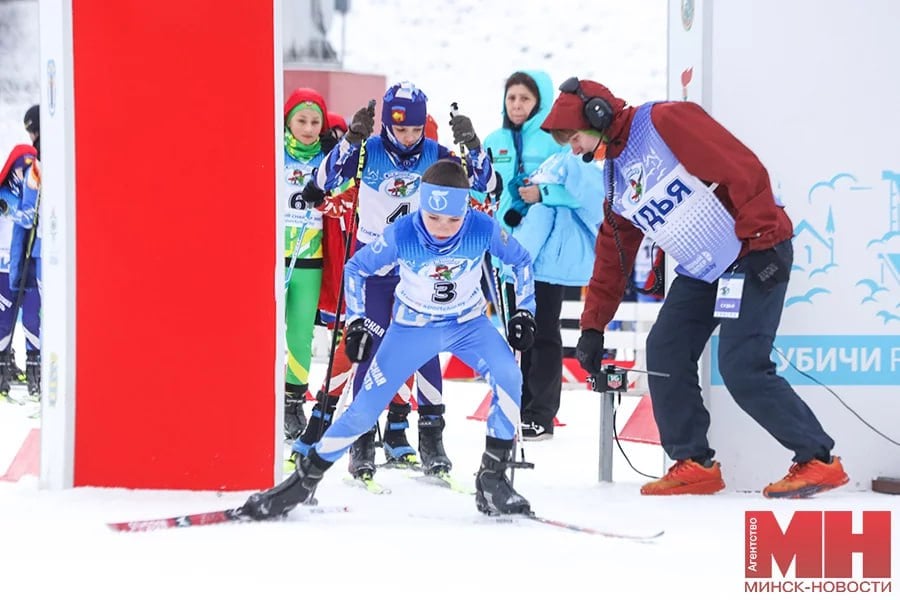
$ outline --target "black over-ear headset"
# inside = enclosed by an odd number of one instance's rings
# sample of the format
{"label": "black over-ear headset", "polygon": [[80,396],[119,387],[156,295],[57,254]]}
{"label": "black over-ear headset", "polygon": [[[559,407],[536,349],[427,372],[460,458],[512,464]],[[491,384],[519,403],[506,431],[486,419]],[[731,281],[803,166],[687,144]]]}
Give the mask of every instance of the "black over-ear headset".
{"label": "black over-ear headset", "polygon": [[591,97],[586,96],[581,87],[577,77],[571,77],[559,85],[559,92],[574,94],[578,96],[583,102],[583,109],[585,117],[592,128],[600,132],[605,132],[612,122],[614,116],[614,112],[612,107],[606,99],[597,96]]}

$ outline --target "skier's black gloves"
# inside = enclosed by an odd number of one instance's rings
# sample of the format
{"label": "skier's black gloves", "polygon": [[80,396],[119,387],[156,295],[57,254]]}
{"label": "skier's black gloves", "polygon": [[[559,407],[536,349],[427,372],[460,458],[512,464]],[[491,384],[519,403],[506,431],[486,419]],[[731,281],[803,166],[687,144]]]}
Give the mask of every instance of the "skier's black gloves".
{"label": "skier's black gloves", "polygon": [[770,292],[777,284],[789,281],[790,268],[787,258],[781,255],[777,247],[765,250],[753,251],[749,253],[742,259],[748,278],[753,281],[765,292]]}
{"label": "skier's black gloves", "polygon": [[348,131],[345,135],[345,139],[352,145],[358,145],[364,140],[371,136],[374,129],[374,106],[371,102],[367,107],[362,108],[357,111],[352,118]]}
{"label": "skier's black gloves", "polygon": [[503,220],[509,227],[514,228],[518,226],[521,222],[523,217],[521,213],[513,209],[509,209],[505,214],[504,212]]}
{"label": "skier's black gloves", "polygon": [[509,319],[508,328],[507,341],[514,350],[522,351],[526,351],[533,345],[536,327],[533,315],[528,310],[519,310]]}
{"label": "skier's black gloves", "polygon": [[593,329],[587,329],[582,331],[576,347],[576,357],[582,368],[590,374],[594,375],[600,372],[602,368],[601,363],[605,353],[603,332]]}
{"label": "skier's black gloves", "polygon": [[477,150],[481,147],[481,143],[475,132],[471,119],[463,115],[457,114],[451,118],[450,123],[454,138],[454,144],[463,144],[470,150]]}
{"label": "skier's black gloves", "polygon": [[364,319],[356,319],[347,326],[344,338],[345,348],[348,359],[352,362],[357,363],[362,362],[368,359],[371,353],[373,340],[373,336],[367,329],[365,325]]}
{"label": "skier's black gloves", "polygon": [[314,180],[311,179],[302,190],[301,195],[303,203],[303,207],[307,209],[311,207],[316,208],[320,207],[325,201],[325,192],[316,185]]}

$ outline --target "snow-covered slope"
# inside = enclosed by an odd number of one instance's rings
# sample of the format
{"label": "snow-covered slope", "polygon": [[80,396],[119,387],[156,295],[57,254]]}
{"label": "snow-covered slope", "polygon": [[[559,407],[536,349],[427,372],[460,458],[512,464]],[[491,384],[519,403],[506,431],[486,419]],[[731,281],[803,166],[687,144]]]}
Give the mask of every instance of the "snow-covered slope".
{"label": "snow-covered slope", "polygon": [[[429,95],[431,113],[442,117],[454,100],[458,102],[462,111],[471,116],[478,132],[484,135],[499,126],[504,82],[508,75],[519,69],[544,69],[556,84],[573,75],[600,81],[632,104],[666,97],[666,3],[662,0],[563,0],[528,2],[462,0],[452,3],[425,3],[415,0],[358,0],[351,3],[351,12],[347,15],[344,69],[354,71],[384,73],[390,83],[409,78]],[[334,19],[330,38],[336,50],[341,48],[341,16]],[[447,142],[448,127],[441,129],[441,142]]]}

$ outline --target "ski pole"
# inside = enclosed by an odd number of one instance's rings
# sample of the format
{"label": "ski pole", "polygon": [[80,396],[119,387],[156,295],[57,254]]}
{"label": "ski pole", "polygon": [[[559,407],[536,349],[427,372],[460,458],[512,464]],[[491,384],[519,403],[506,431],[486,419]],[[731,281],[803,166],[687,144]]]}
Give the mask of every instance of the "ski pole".
{"label": "ski pole", "polygon": [[[366,139],[361,141],[355,180],[356,191],[351,210],[351,221],[353,225],[349,231],[342,214],[340,218],[341,227],[345,234],[344,263],[348,262],[353,240],[355,236],[359,190],[366,157]],[[328,363],[326,370],[325,380],[326,396],[324,405],[327,405],[327,397],[334,364],[334,358],[338,345],[338,337],[345,294],[345,280],[342,274],[339,286],[338,296],[335,311],[335,318]],[[323,406],[323,415],[318,428],[316,439],[322,439],[324,425],[324,411],[327,406]],[[355,364],[351,369],[351,376],[344,384],[345,388],[342,392],[342,400],[344,397],[348,386],[352,386],[352,376],[356,371]],[[373,98],[367,105],[368,110],[373,116],[376,102]],[[305,502],[309,503],[315,500],[315,489]],[[337,408],[333,414],[331,419],[335,419]]]}
{"label": "ski pole", "polygon": [[[355,179],[356,193],[353,201],[351,213],[352,230],[347,232],[347,226],[342,214],[340,218],[341,229],[345,233],[344,264],[348,261],[355,233],[355,226],[361,180],[366,158],[366,139],[361,142]],[[339,328],[343,309],[345,289],[345,281],[342,275],[340,282],[337,303],[335,309],[335,321],[325,378],[326,396],[329,390],[334,364],[334,357],[338,344]],[[369,101],[367,108],[374,116],[375,104],[375,99]],[[317,435],[317,439],[321,437],[324,424],[324,417]],[[353,384],[350,379],[344,385]]]}
{"label": "ski pole", "polygon": [[[495,302],[499,297],[499,305],[495,304],[498,310],[505,335],[508,324],[508,312],[504,286],[499,274],[499,269],[493,268],[493,277],[488,279],[489,285],[493,279],[493,285],[488,286]],[[513,441],[513,457],[515,460],[516,447],[522,438],[521,408],[516,420],[516,432]],[[464,144],[460,142],[459,148],[461,163],[468,178],[467,161],[467,153]],[[459,113],[457,102],[452,102],[450,115],[455,118]],[[517,365],[521,365],[521,351],[514,351],[514,355]],[[510,468],[510,480],[514,485],[515,468]],[[526,464],[524,452],[524,447],[521,447],[521,463]],[[485,277],[487,277],[486,266],[483,262],[485,270]]]}
{"label": "ski pole", "polygon": [[[466,156],[467,154],[464,144],[461,142],[458,146],[458,150],[460,154],[460,159],[464,172],[468,178],[468,172]],[[451,104],[451,109],[450,114],[452,119],[459,114],[458,103],[454,101]]]}

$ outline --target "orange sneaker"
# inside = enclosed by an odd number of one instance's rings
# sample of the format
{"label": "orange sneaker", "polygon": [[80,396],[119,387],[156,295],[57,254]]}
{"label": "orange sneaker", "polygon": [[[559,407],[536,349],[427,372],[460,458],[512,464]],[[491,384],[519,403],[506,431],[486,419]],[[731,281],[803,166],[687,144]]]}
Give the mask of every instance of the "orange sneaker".
{"label": "orange sneaker", "polygon": [[779,481],[770,484],[763,489],[763,496],[770,498],[805,498],[820,492],[836,488],[848,483],[849,478],[843,468],[840,458],[835,456],[829,464],[816,459],[803,463],[794,463],[790,468],[786,476]]}
{"label": "orange sneaker", "polygon": [[677,461],[662,478],[646,484],[641,487],[641,495],[667,495],[690,494],[702,495],[713,494],[725,488],[721,472],[720,464],[714,461],[708,468],[690,459]]}

